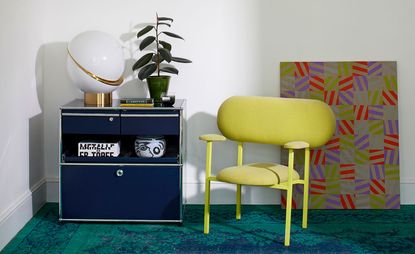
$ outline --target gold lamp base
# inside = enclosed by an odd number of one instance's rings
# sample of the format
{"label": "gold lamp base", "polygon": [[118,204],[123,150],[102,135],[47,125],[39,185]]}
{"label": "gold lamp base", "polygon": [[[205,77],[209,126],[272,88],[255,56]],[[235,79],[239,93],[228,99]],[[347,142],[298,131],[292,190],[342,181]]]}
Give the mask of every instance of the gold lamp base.
{"label": "gold lamp base", "polygon": [[84,104],[87,106],[92,106],[101,107],[112,106],[112,93],[97,93],[99,94],[93,93],[84,93]]}

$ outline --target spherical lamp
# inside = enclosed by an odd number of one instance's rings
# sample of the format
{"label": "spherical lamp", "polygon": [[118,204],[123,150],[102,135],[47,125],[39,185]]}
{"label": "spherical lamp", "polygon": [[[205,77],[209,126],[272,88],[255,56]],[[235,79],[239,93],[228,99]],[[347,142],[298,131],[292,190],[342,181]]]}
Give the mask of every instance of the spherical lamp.
{"label": "spherical lamp", "polygon": [[84,100],[86,105],[106,106],[111,105],[112,99],[112,92],[123,84],[123,75],[125,63],[121,46],[117,39],[106,33],[98,31],[86,31],[76,36],[68,43],[67,70],[70,77],[73,82],[80,90],[84,92]]}

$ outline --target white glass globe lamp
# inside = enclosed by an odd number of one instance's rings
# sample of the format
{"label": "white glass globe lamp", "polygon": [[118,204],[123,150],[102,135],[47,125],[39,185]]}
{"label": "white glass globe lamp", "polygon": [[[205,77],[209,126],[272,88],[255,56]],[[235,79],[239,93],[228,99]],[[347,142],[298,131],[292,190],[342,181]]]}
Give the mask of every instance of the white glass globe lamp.
{"label": "white glass globe lamp", "polygon": [[112,92],[122,85],[125,63],[121,45],[117,39],[106,33],[99,31],[86,31],[75,36],[68,44],[67,71],[72,81],[80,90],[84,92],[84,100],[86,105],[106,106],[111,105],[112,99]]}

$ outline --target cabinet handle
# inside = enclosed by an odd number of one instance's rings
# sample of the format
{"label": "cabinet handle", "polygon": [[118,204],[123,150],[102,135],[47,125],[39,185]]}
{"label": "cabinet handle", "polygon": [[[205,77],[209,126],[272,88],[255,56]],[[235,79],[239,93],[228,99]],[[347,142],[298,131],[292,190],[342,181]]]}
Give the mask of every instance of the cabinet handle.
{"label": "cabinet handle", "polygon": [[122,169],[118,169],[116,172],[116,175],[119,177],[123,176],[123,170]]}
{"label": "cabinet handle", "polygon": [[114,118],[113,117],[109,117],[109,121],[112,122],[113,122]]}

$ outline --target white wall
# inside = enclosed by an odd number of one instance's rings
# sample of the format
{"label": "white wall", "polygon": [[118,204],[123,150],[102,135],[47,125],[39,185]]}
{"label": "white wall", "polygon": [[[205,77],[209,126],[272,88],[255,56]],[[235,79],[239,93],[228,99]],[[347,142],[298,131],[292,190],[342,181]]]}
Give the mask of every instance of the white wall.
{"label": "white wall", "polygon": [[[401,179],[402,203],[415,203],[415,199],[412,194],[415,190],[415,159],[410,148],[415,146],[415,135],[411,135],[415,122],[412,112],[415,103],[413,99],[415,78],[412,72],[415,55],[415,15],[415,2],[408,0],[391,1],[387,0],[316,0],[312,1],[302,0],[226,0],[195,1],[189,0],[158,0],[154,1],[132,0],[82,1],[45,0],[26,1],[0,1],[0,86],[1,119],[0,124],[0,246],[30,218],[32,212],[43,200],[42,195],[33,201],[31,192],[44,190],[45,170],[49,188],[48,201],[57,201],[58,165],[58,106],[83,95],[71,85],[65,70],[66,43],[75,35],[86,30],[101,30],[121,39],[124,43],[127,62],[127,83],[119,90],[120,96],[146,96],[146,88],[131,75],[132,58],[138,59],[137,43],[129,39],[134,38],[134,27],[153,21],[155,12],[175,18],[172,30],[186,38],[186,42],[178,41],[173,43],[175,54],[194,60],[192,64],[179,66],[180,76],[172,78],[171,90],[178,98],[187,98],[187,161],[184,181],[186,201],[192,203],[201,202],[203,193],[204,144],[197,140],[197,136],[204,133],[216,132],[215,117],[218,106],[226,98],[232,95],[258,95],[279,96],[279,61],[298,61],[378,60],[398,60]],[[253,203],[274,203],[280,200],[274,191],[255,188],[246,188],[243,201]],[[248,145],[247,161],[262,160],[279,161],[279,150],[270,146],[262,147]],[[229,159],[235,160],[235,154],[229,151],[233,144],[214,147],[215,168],[230,165]],[[224,184],[214,184],[215,190],[212,195],[214,202],[230,203],[235,199],[232,188]]]}
{"label": "white wall", "polygon": [[1,1],[0,6],[0,86],[1,90],[0,97],[0,162],[0,250],[29,219],[46,200],[45,174],[42,157],[43,139],[41,130],[43,125],[42,110],[42,73],[39,62],[42,62],[41,43],[42,24],[39,5],[39,1],[17,1]]}
{"label": "white wall", "polygon": [[[154,1],[132,0],[83,1],[44,0],[24,1],[0,1],[0,88],[1,117],[0,126],[0,249],[24,224],[45,200],[45,168],[48,185],[48,201],[57,201],[58,165],[58,106],[83,95],[71,85],[65,70],[66,44],[74,35],[86,30],[101,30],[121,39],[124,43],[127,62],[126,83],[119,91],[120,96],[145,96],[147,91],[144,85],[136,80],[129,70],[132,64],[131,58],[138,59],[137,45],[133,39],[135,27],[153,21],[155,12],[175,18],[172,30],[186,38],[186,42],[178,41],[172,43],[176,54],[193,60],[192,64],[179,66],[181,76],[173,77],[170,90],[179,98],[187,98],[187,160],[184,180],[186,201],[190,203],[201,203],[203,194],[204,144],[196,139],[200,134],[216,132],[215,117],[218,106],[226,98],[232,95],[258,95],[279,96],[279,61],[398,60],[401,179],[402,203],[415,203],[415,198],[412,194],[415,190],[415,159],[410,148],[415,146],[415,135],[411,135],[415,122],[412,112],[414,107],[415,77],[412,73],[415,59],[415,2],[408,0],[391,1],[387,0],[316,0],[312,1],[302,0],[226,0],[195,1],[189,0],[158,0]],[[255,203],[279,203],[279,196],[272,190],[264,190],[257,188],[246,188],[244,192],[244,202]],[[246,157],[247,161],[262,160],[279,161],[279,150],[270,146],[260,147],[250,144],[246,149],[249,153]],[[237,157],[229,150],[236,145],[228,144],[214,147],[215,169],[228,165]],[[234,201],[233,187],[223,184],[214,184],[213,201],[219,203],[229,203]]]}
{"label": "white wall", "polygon": [[[415,2],[408,1],[368,0],[364,1],[320,0],[313,1],[237,0],[193,1],[189,0],[171,1],[165,0],[151,1],[114,1],[65,1],[47,0],[42,3],[46,11],[44,19],[45,79],[44,119],[45,165],[50,182],[49,200],[57,200],[58,154],[58,106],[82,95],[71,84],[65,72],[65,44],[77,34],[86,30],[103,30],[123,40],[127,59],[139,57],[133,37],[134,27],[153,21],[155,12],[175,19],[171,30],[186,38],[185,42],[177,41],[172,44],[175,54],[193,59],[193,64],[179,66],[180,76],[172,78],[170,90],[179,98],[187,98],[187,161],[184,181],[186,202],[197,203],[202,202],[203,190],[204,144],[197,140],[198,135],[217,131],[215,124],[215,117],[218,106],[226,98],[232,95],[258,95],[279,96],[279,61],[298,61],[378,60],[398,60],[399,103],[402,198],[402,203],[415,203],[411,194],[415,189],[415,172],[411,170],[415,162],[410,147],[415,146],[415,136],[410,134],[415,124],[411,111],[414,105],[413,99],[415,78],[412,74],[413,62],[415,55],[415,30],[411,27],[415,22]],[[146,88],[131,75],[130,67],[133,61],[127,60],[127,83],[119,90],[120,96],[146,96]],[[272,203],[280,201],[274,191],[249,188],[245,190],[244,201],[252,203]],[[260,160],[279,161],[279,150],[270,146],[263,148],[252,145],[248,147],[247,161]],[[234,199],[233,187],[223,184],[214,184],[215,191],[212,196],[214,202],[231,203]],[[236,155],[228,150],[235,145],[228,144],[221,147],[214,147],[216,156],[215,168],[229,165]]]}

